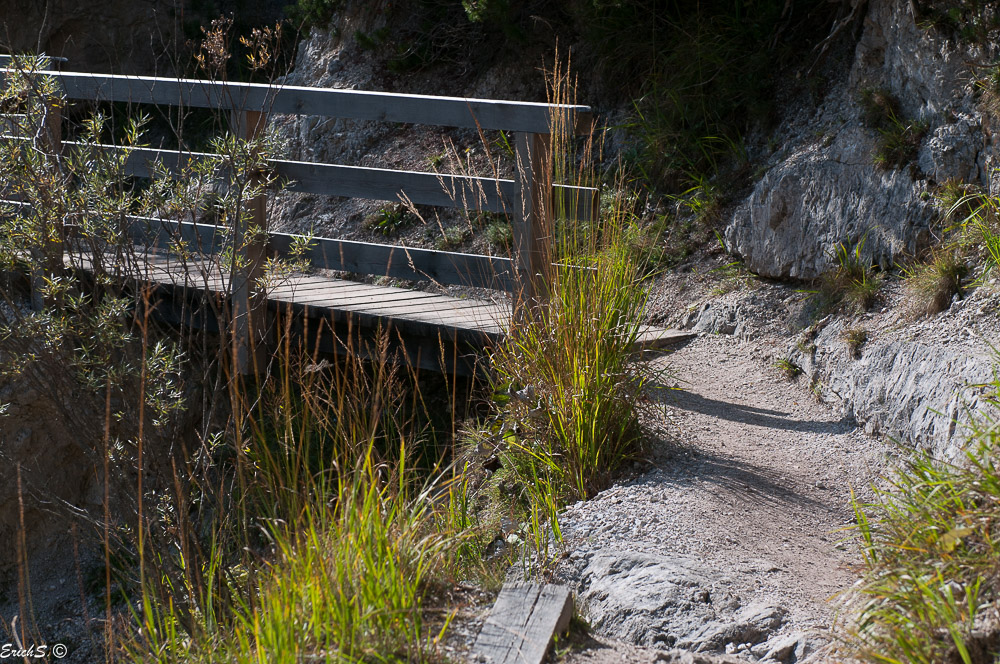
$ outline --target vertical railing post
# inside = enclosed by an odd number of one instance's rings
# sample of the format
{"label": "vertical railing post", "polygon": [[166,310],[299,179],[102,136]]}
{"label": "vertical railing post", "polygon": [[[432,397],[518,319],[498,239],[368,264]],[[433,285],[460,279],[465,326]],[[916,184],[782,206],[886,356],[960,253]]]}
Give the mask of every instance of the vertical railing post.
{"label": "vertical railing post", "polygon": [[[235,269],[232,274],[232,329],[235,354],[235,371],[241,375],[251,375],[261,372],[266,361],[266,304],[264,294],[258,291],[257,282],[262,275],[266,254],[266,243],[258,236],[248,238],[250,229],[266,230],[266,194],[262,193],[243,202],[244,207],[234,225],[234,235]],[[234,131],[239,139],[250,141],[255,139],[263,132],[267,117],[262,111],[236,111],[233,116]],[[250,173],[248,185],[255,187],[259,182],[260,174]]]}
{"label": "vertical railing post", "polygon": [[[50,220],[54,227],[50,227],[47,221],[41,228],[41,264],[33,269],[31,276],[31,305],[33,310],[40,311],[45,305],[43,294],[46,280],[55,277],[64,269],[63,258],[65,240],[64,231],[64,219],[60,217]],[[56,179],[62,179],[60,159],[62,148],[62,110],[59,100],[42,99],[41,137],[44,148],[52,158],[48,166],[55,170]],[[54,214],[61,214],[57,203],[52,210]],[[61,192],[58,188],[50,194],[59,196]]]}
{"label": "vertical railing post", "polygon": [[516,176],[519,188],[519,200],[515,202],[512,224],[514,253],[516,269],[516,295],[515,306],[517,315],[542,305],[548,298],[548,278],[550,270],[550,254],[553,230],[552,217],[552,180],[549,166],[550,134],[518,133],[515,138]]}

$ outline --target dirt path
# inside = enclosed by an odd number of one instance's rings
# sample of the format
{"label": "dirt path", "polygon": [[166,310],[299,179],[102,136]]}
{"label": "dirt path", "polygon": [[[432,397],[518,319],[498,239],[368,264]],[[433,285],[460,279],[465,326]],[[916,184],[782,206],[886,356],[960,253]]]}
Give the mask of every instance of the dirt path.
{"label": "dirt path", "polygon": [[[595,632],[649,647],[736,653],[743,659],[795,661],[819,644],[813,634],[831,624],[834,608],[828,600],[857,579],[850,566],[858,561],[842,529],[851,524],[850,490],[865,496],[872,481],[884,472],[886,446],[859,433],[830,407],[815,400],[807,386],[785,380],[773,365],[775,349],[764,342],[749,344],[730,337],[702,336],[669,355],[650,362],[677,377],[664,381],[669,389],[657,390],[652,424],[661,432],[651,450],[651,469],[569,509],[562,522],[570,553],[561,573],[575,585]],[[796,640],[800,644],[781,657],[775,647]]]}

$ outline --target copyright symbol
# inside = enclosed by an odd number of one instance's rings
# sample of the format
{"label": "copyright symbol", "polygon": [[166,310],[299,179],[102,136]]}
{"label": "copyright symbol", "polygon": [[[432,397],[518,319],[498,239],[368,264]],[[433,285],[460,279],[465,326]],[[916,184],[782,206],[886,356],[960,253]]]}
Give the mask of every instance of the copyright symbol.
{"label": "copyright symbol", "polygon": [[57,643],[52,646],[51,653],[55,658],[60,659],[66,657],[67,653],[67,646],[61,643]]}

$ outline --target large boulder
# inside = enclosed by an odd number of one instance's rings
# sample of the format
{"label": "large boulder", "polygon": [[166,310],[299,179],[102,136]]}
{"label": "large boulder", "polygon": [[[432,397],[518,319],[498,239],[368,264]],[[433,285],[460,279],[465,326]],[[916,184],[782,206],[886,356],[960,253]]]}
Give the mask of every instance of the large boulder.
{"label": "large boulder", "polygon": [[564,579],[576,588],[582,611],[595,632],[647,647],[680,649],[699,652],[724,652],[742,644],[766,643],[784,624],[787,612],[784,608],[760,599],[744,606],[729,590],[730,581],[701,561],[682,555],[657,555],[606,549],[576,550],[563,571]]}

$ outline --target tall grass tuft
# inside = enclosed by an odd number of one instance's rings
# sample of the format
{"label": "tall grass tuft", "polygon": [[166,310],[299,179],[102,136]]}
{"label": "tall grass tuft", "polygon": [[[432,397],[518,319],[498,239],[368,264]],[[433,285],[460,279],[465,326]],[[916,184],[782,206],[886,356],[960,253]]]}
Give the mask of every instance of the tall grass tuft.
{"label": "tall grass tuft", "polygon": [[854,505],[864,564],[864,578],[850,601],[853,617],[851,647],[863,661],[923,664],[954,662],[965,664],[993,663],[1000,652],[1000,574],[1000,477],[997,421],[983,416],[972,425],[966,456],[953,465],[919,454],[896,472],[889,488],[878,491],[875,503]]}
{"label": "tall grass tuft", "polygon": [[612,228],[613,220],[601,230],[614,234],[601,240],[610,244],[591,256],[587,271],[563,262],[554,272],[548,308],[542,308],[534,319],[515,326],[507,340],[494,357],[495,366],[509,392],[508,414],[517,425],[518,435],[513,450],[526,460],[531,471],[556,480],[570,489],[573,496],[584,498],[603,487],[622,461],[636,451],[639,438],[637,403],[643,380],[631,360],[646,297],[639,285],[637,268],[615,242],[621,239],[620,228]]}
{"label": "tall grass tuft", "polygon": [[821,307],[826,308],[845,306],[856,311],[867,311],[874,303],[883,279],[875,270],[872,262],[863,257],[864,238],[856,244],[851,246],[843,242],[837,244],[832,254],[835,264],[834,268],[820,278],[820,287]]}
{"label": "tall grass tuft", "polygon": [[135,618],[139,630],[122,636],[122,650],[130,660],[148,662],[300,662],[307,658],[328,661],[423,661],[432,655],[449,618],[426,620],[425,599],[434,595],[436,581],[446,576],[464,535],[449,528],[456,522],[449,514],[452,489],[438,484],[436,472],[419,473],[409,467],[409,445],[420,437],[410,427],[400,382],[393,374],[384,354],[369,368],[356,358],[334,364],[285,354],[280,371],[255,391],[241,392],[244,427],[232,431],[234,448],[242,451],[229,479],[235,495],[225,516],[214,521],[211,538],[183,540],[178,550],[194,551],[204,545],[204,553],[190,560],[178,556],[172,563],[183,569],[196,560],[204,571],[199,582],[174,585],[163,579],[146,579]]}
{"label": "tall grass tuft", "polygon": [[[640,268],[627,248],[629,231],[636,219],[627,196],[621,194],[594,224],[568,222],[564,210],[552,210],[553,261],[546,276],[547,300],[530,315],[517,318],[492,359],[503,393],[507,463],[534,495],[532,502],[554,512],[561,500],[587,497],[604,487],[623,461],[637,452],[640,440],[638,406],[643,380],[640,368],[632,360],[646,299]],[[554,126],[548,159],[552,177],[561,182],[589,184],[595,181],[590,169],[591,139],[578,146],[570,133],[572,123]],[[557,67],[550,75],[550,102],[573,103],[573,88],[566,73]]]}
{"label": "tall grass tuft", "polygon": [[917,313],[931,315],[944,311],[949,308],[954,296],[962,293],[963,283],[969,271],[968,265],[958,249],[954,247],[941,248],[932,253],[929,261],[904,271],[906,278],[906,286]]}

